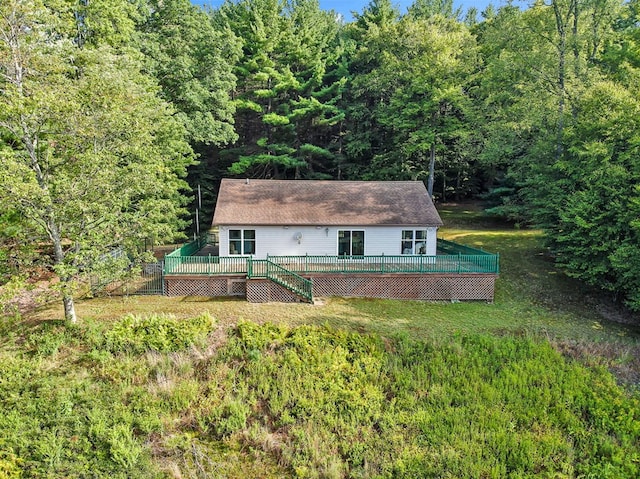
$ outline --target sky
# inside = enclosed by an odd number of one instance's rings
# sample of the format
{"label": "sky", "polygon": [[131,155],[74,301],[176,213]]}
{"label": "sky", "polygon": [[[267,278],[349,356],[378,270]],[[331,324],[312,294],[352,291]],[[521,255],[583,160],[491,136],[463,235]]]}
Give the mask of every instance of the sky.
{"label": "sky", "polygon": [[[370,0],[318,0],[322,9],[329,10],[334,10],[338,13],[342,14],[346,21],[352,20],[351,12],[354,11],[360,13],[370,2]],[[479,13],[483,11],[489,3],[493,3],[496,8],[504,4],[504,0],[454,0],[455,7],[462,7],[463,12],[472,7],[476,7]],[[405,13],[407,9],[413,2],[413,0],[394,0],[393,3],[398,6],[401,13]],[[213,7],[218,7],[224,0],[192,0],[194,4],[204,4]]]}
{"label": "sky", "polygon": [[[339,13],[343,14],[344,18],[348,20],[352,19],[350,12],[352,11],[361,12],[370,2],[370,0],[353,0],[349,1],[331,0],[320,0],[320,4],[321,8],[328,10],[332,9]],[[463,11],[467,10],[470,7],[475,6],[480,13],[490,2],[490,0],[454,0],[454,7],[462,7]],[[413,0],[396,0],[391,3],[398,6],[401,13],[406,13],[407,9],[413,2]],[[494,4],[497,6],[499,1],[494,0]]]}

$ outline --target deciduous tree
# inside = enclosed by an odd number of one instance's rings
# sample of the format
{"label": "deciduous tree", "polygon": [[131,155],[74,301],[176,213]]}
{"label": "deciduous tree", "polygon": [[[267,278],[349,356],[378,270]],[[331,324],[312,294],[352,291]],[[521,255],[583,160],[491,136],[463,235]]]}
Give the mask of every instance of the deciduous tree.
{"label": "deciduous tree", "polygon": [[[380,25],[369,22],[357,27],[359,50],[353,65],[352,111],[355,118],[369,116],[364,125],[353,122],[348,147],[351,152],[371,157],[370,176],[382,179],[397,178],[428,179],[430,193],[432,193],[436,154],[439,149],[443,157],[440,164],[444,170],[449,161],[448,153],[454,151],[453,144],[464,138],[463,126],[467,97],[464,87],[475,66],[475,42],[465,25],[437,14],[425,15],[407,15],[397,22],[387,20]],[[388,15],[380,18],[394,18]]]}
{"label": "deciduous tree", "polygon": [[[186,186],[182,178],[193,154],[184,140],[184,129],[173,117],[173,109],[157,97],[157,87],[150,78],[142,74],[139,55],[123,46],[115,50],[107,41],[81,45],[64,27],[72,21],[73,12],[65,8],[56,9],[41,1],[8,0],[0,4],[0,126],[2,133],[0,197],[37,226],[50,242],[53,251],[51,265],[59,277],[66,319],[76,321],[73,296],[77,279],[84,273],[107,267],[115,257],[126,258],[125,253],[134,254],[139,241],[147,237],[170,238],[182,225],[179,219],[183,199],[178,191]],[[123,251],[124,255],[114,255],[113,251]]]}

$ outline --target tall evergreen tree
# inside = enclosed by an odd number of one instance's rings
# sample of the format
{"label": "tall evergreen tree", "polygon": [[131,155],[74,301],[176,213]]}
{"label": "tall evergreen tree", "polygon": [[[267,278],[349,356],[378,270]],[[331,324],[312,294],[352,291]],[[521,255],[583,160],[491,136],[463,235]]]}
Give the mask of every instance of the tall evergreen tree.
{"label": "tall evergreen tree", "polygon": [[462,7],[454,7],[454,3],[453,0],[415,0],[413,4],[408,8],[409,15],[415,18],[429,18],[435,16],[439,16],[457,21],[462,15]]}
{"label": "tall evergreen tree", "polygon": [[273,0],[243,1],[236,3],[226,2],[217,13],[218,22],[226,24],[243,42],[242,55],[236,68],[238,83],[234,95],[237,108],[236,123],[239,136],[238,142],[227,153],[231,158],[230,173],[255,177],[324,177],[334,167],[335,152],[330,131],[338,126],[343,117],[334,99],[339,95],[340,78],[332,80],[337,85],[327,84],[327,62],[336,61],[334,52],[339,24],[334,13],[320,10],[317,0],[302,0],[283,2]]}
{"label": "tall evergreen tree", "polygon": [[[240,56],[240,42],[229,28],[215,23],[209,14],[187,0],[149,0],[146,14],[139,20],[137,41],[146,57],[146,68],[156,79],[161,88],[161,97],[172,104],[177,111],[176,116],[185,126],[191,146],[198,155],[198,162],[189,168],[188,181],[194,193],[189,209],[193,217],[192,228],[193,232],[206,230],[212,218],[220,172],[216,170],[216,160],[220,149],[237,140],[234,123],[235,105],[231,97],[236,81],[233,69]],[[200,224],[196,226],[196,216]]]}
{"label": "tall evergreen tree", "polygon": [[346,172],[348,177],[355,179],[365,179],[398,178],[397,167],[386,165],[375,165],[373,159],[385,149],[388,143],[387,132],[379,122],[377,109],[389,102],[390,94],[388,90],[389,80],[383,77],[380,71],[387,56],[386,49],[398,35],[399,11],[392,4],[390,0],[372,0],[361,14],[356,14],[354,22],[346,27],[345,35],[352,43],[353,52],[348,63],[350,81],[345,101],[347,116],[345,142],[345,150],[347,158]]}
{"label": "tall evergreen tree", "polygon": [[[428,179],[429,191],[433,193],[433,181],[436,156],[442,156],[441,168],[446,171],[447,165],[459,160],[461,156],[452,154],[456,149],[455,145],[465,137],[462,124],[467,97],[463,87],[475,64],[475,51],[474,40],[466,27],[458,22],[435,14],[430,16],[418,17],[409,14],[396,22],[377,23],[363,22],[354,28],[355,37],[359,43],[358,55],[353,63],[352,113],[354,120],[348,142],[349,151],[355,155],[360,155],[367,177],[383,179],[397,178]],[[394,18],[390,15],[379,15],[378,18]]]}
{"label": "tall evergreen tree", "polygon": [[637,275],[640,259],[640,96],[613,82],[604,81],[592,86],[580,99],[577,106],[580,113],[574,126],[567,134],[567,152],[562,161],[554,164],[566,186],[558,214],[559,220],[555,225],[546,225],[549,243],[557,255],[557,261],[570,275],[609,291],[626,300],[633,309],[640,310],[640,281]]}
{"label": "tall evergreen tree", "polygon": [[161,88],[161,96],[178,110],[177,116],[185,126],[191,144],[220,145],[231,143],[237,139],[233,124],[235,109],[229,94],[236,85],[232,69],[239,56],[239,43],[231,31],[215,27],[210,17],[204,11],[185,0],[149,0],[149,13],[138,27],[141,51],[147,56],[148,71],[156,78]]}

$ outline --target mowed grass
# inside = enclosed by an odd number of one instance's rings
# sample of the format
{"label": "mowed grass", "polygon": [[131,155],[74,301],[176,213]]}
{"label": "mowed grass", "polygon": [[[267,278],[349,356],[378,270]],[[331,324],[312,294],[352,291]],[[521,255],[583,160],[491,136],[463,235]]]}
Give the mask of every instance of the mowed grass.
{"label": "mowed grass", "polygon": [[[271,321],[294,326],[304,324],[327,325],[362,332],[372,332],[387,335],[405,332],[417,338],[437,337],[458,332],[521,333],[540,334],[563,340],[612,341],[634,344],[639,337],[638,327],[611,320],[639,321],[598,293],[559,272],[542,245],[542,235],[538,230],[517,229],[485,217],[477,205],[443,205],[439,209],[446,225],[438,232],[441,237],[500,254],[501,274],[497,281],[495,302],[436,303],[419,301],[342,298],[320,298],[316,305],[271,303],[267,304],[250,304],[241,299],[225,298],[138,296],[98,298],[78,301],[77,309],[80,317],[110,321],[128,314],[169,313],[186,319],[207,311],[223,324],[234,325],[240,320]],[[37,320],[58,319],[63,315],[59,305],[53,304],[30,317]]]}

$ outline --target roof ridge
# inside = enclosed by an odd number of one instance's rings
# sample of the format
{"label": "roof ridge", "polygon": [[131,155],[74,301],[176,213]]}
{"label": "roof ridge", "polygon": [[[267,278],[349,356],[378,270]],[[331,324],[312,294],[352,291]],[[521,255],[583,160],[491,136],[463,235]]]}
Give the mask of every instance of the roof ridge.
{"label": "roof ridge", "polygon": [[398,183],[425,183],[421,180],[334,180],[296,179],[264,179],[242,178],[222,178],[221,181],[230,181],[246,183],[247,181],[252,182],[259,182],[263,183],[272,182],[286,182],[311,183],[309,182],[342,184],[349,183],[366,183],[370,184],[375,183],[383,184]]}

